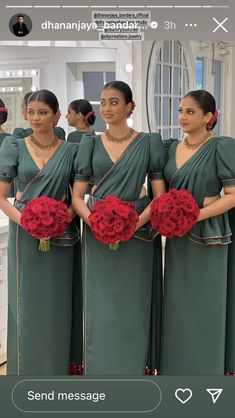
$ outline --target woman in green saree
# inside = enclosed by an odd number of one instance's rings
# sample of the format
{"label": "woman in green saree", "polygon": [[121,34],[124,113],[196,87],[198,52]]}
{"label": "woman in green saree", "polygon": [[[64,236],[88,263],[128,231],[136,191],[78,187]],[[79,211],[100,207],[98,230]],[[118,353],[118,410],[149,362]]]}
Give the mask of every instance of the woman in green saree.
{"label": "woman in green saree", "polygon": [[0,148],[1,146],[3,141],[5,137],[5,136],[9,135],[2,127],[3,124],[6,123],[8,115],[8,111],[6,107],[5,106],[4,102],[0,99]]}
{"label": "woman in green saree", "polygon": [[[9,218],[8,271],[8,328],[7,373],[13,375],[55,375],[68,374],[70,347],[73,266],[73,246],[79,239],[77,228],[72,221],[63,236],[51,239],[51,250],[45,253],[38,250],[39,241],[27,233],[20,225],[21,212],[29,201],[43,195],[65,202],[69,183],[73,174],[73,166],[77,147],[63,141],[54,136],[53,125],[58,116],[58,102],[56,96],[48,90],[41,90],[31,95],[28,104],[28,119],[33,130],[33,134],[25,138],[17,139],[12,136],[6,137],[0,151],[0,207]],[[13,207],[7,200],[7,195],[13,178],[17,178],[18,189]]]}
{"label": "woman in green saree", "polygon": [[229,375],[235,376],[235,209],[233,208],[228,212],[230,226],[232,233],[232,242],[229,246],[228,251],[228,272],[227,295],[227,315],[226,338],[226,374]]}
{"label": "woman in green saree", "polygon": [[[72,334],[71,343],[70,366],[70,374],[82,374],[83,372],[81,361],[82,357],[81,333],[82,331],[81,327],[82,321],[82,314],[80,308],[81,301],[78,300],[78,295],[82,295],[81,284],[81,264],[77,255],[74,264],[73,298],[72,309]],[[69,125],[77,129],[69,134],[66,141],[79,145],[83,134],[88,133],[94,134],[94,132],[90,125],[95,124],[96,117],[91,104],[87,99],[79,99],[71,102],[68,107],[68,111],[66,117]],[[75,221],[79,230],[80,230],[80,218],[76,216]],[[92,184],[92,179],[90,179],[87,194],[91,190]],[[80,247],[80,242],[78,242],[74,248],[77,254],[81,252],[76,250],[76,247]]]}
{"label": "woman in green saree", "polygon": [[94,112],[92,106],[88,100],[84,99],[78,99],[80,100],[75,100],[70,103],[68,107],[68,111],[66,117],[68,121],[68,125],[77,129],[73,132],[69,133],[68,137],[66,141],[80,144],[81,140],[84,133],[95,133],[91,127],[95,123],[96,117]]}
{"label": "woman in green saree", "polygon": [[[235,142],[233,138],[223,136],[219,137],[213,135],[211,131],[216,123],[217,115],[214,98],[209,92],[202,90],[189,92],[181,101],[179,111],[179,120],[182,131],[188,135],[183,141],[171,140],[168,152],[168,159],[164,170],[165,176],[170,188],[183,189],[190,191],[198,203],[200,210],[198,221],[194,228],[184,237],[168,239],[166,245],[163,314],[163,325],[161,367],[162,374],[173,375],[223,375],[225,371],[226,330],[228,251],[228,245],[231,241],[231,232],[228,220],[228,210],[235,206]],[[220,195],[222,188],[225,195]]]}
{"label": "woman in green saree", "polygon": [[[3,141],[5,137],[10,135],[11,134],[4,131],[6,130],[2,129],[2,125],[7,121],[8,115],[8,110],[5,106],[2,100],[0,100],[0,148],[1,148]],[[9,191],[8,197],[14,197],[15,195],[14,188],[15,190],[14,183],[12,183],[12,185]]]}
{"label": "woman in green saree", "polygon": [[[116,81],[105,84],[101,95],[100,114],[109,127],[102,135],[83,135],[75,165],[76,170],[73,194],[73,206],[84,222],[83,249],[84,333],[84,357],[85,375],[143,375],[146,367],[149,347],[151,320],[151,311],[153,278],[153,239],[149,225],[149,199],[143,186],[147,173],[150,178],[154,196],[164,193],[164,185],[162,173],[164,164],[163,145],[159,134],[139,133],[128,127],[127,119],[133,110],[134,104],[130,87],[122,81]],[[122,242],[118,251],[110,251],[108,246],[102,244],[95,239],[89,227],[89,215],[94,204],[109,195],[114,195],[125,201],[132,201],[140,217],[134,237],[126,242]],[[95,185],[87,203],[83,201],[90,175],[94,178]]]}
{"label": "woman in green saree", "polygon": [[[66,117],[69,125],[77,129],[70,133],[67,138],[67,142],[75,143],[79,145],[84,134],[90,134],[94,135],[95,133],[91,126],[95,124],[96,117],[94,112],[92,106],[88,100],[84,99],[79,99],[71,102],[68,107],[68,111]],[[94,184],[91,177],[88,186],[87,193],[88,195],[91,189]]]}
{"label": "woman in green saree", "polygon": [[[16,127],[13,132],[13,136],[17,138],[24,138],[32,134],[32,128],[24,128]],[[63,128],[58,126],[56,126],[59,120],[61,114],[58,111],[57,116],[57,117],[54,123],[54,135],[56,135],[59,139],[64,140],[65,140],[65,132]],[[26,121],[28,120],[27,107],[28,100],[32,93],[33,92],[28,92],[24,95],[21,107],[21,111],[24,119]]]}

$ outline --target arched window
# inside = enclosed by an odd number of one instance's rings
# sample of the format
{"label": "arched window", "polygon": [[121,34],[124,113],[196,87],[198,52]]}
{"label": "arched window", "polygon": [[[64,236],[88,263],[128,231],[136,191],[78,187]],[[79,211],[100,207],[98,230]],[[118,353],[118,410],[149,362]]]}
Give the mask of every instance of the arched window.
{"label": "arched window", "polygon": [[193,56],[191,50],[190,44],[185,42],[175,41],[165,41],[161,42],[154,42],[149,63],[147,90],[147,101],[148,121],[150,132],[160,131],[163,140],[171,137],[180,138],[180,130],[178,126],[178,115],[179,101],[194,85],[195,73]]}

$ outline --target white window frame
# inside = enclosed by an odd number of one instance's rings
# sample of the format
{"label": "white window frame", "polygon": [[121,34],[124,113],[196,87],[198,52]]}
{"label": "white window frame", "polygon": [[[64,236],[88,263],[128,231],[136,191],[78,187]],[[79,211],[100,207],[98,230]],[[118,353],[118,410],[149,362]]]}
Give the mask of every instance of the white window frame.
{"label": "white window frame", "polygon": [[[153,87],[155,83],[156,73],[156,68],[158,63],[158,56],[160,49],[163,45],[164,40],[161,42],[155,42],[153,46],[150,59],[149,66],[147,85],[147,102],[148,122],[150,131],[152,132],[164,129],[170,129],[171,131],[178,128],[178,125],[173,125],[173,113],[171,113],[171,125],[163,125],[163,116],[161,116],[161,120],[160,125],[157,125],[155,114],[155,106],[154,104],[155,94],[153,94]],[[189,42],[179,41],[182,47],[181,54],[185,54],[186,66],[180,65],[181,69],[187,69],[188,73],[189,83],[188,90],[194,89],[195,71],[194,60],[193,56],[192,49]],[[160,93],[163,99],[163,97],[179,98],[179,96],[174,94],[172,89],[169,96],[162,93]],[[167,64],[174,68],[174,67],[179,68],[179,65],[178,65],[161,62],[162,66]],[[164,91],[163,90],[163,81],[161,77],[161,87],[160,92]],[[161,108],[161,115],[163,115],[163,108]],[[183,83],[183,77],[180,82]],[[172,76],[173,78],[173,71]]]}

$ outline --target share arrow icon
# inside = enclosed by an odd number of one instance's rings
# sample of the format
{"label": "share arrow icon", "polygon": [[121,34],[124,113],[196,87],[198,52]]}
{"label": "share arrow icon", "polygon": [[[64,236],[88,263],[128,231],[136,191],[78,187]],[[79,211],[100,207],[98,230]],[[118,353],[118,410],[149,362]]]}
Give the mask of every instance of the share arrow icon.
{"label": "share arrow icon", "polygon": [[206,389],[209,394],[210,394],[212,398],[213,404],[215,404],[223,391],[223,389]]}

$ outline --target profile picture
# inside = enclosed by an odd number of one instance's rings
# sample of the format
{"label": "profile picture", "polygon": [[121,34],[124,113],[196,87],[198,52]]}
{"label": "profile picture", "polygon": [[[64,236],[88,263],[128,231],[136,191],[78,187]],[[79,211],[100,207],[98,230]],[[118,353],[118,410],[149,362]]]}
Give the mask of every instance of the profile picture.
{"label": "profile picture", "polygon": [[15,36],[19,37],[23,37],[27,35],[28,35],[32,28],[32,23],[31,19],[28,15],[22,14],[16,14],[18,15],[14,15],[10,20],[9,25],[10,30]]}

